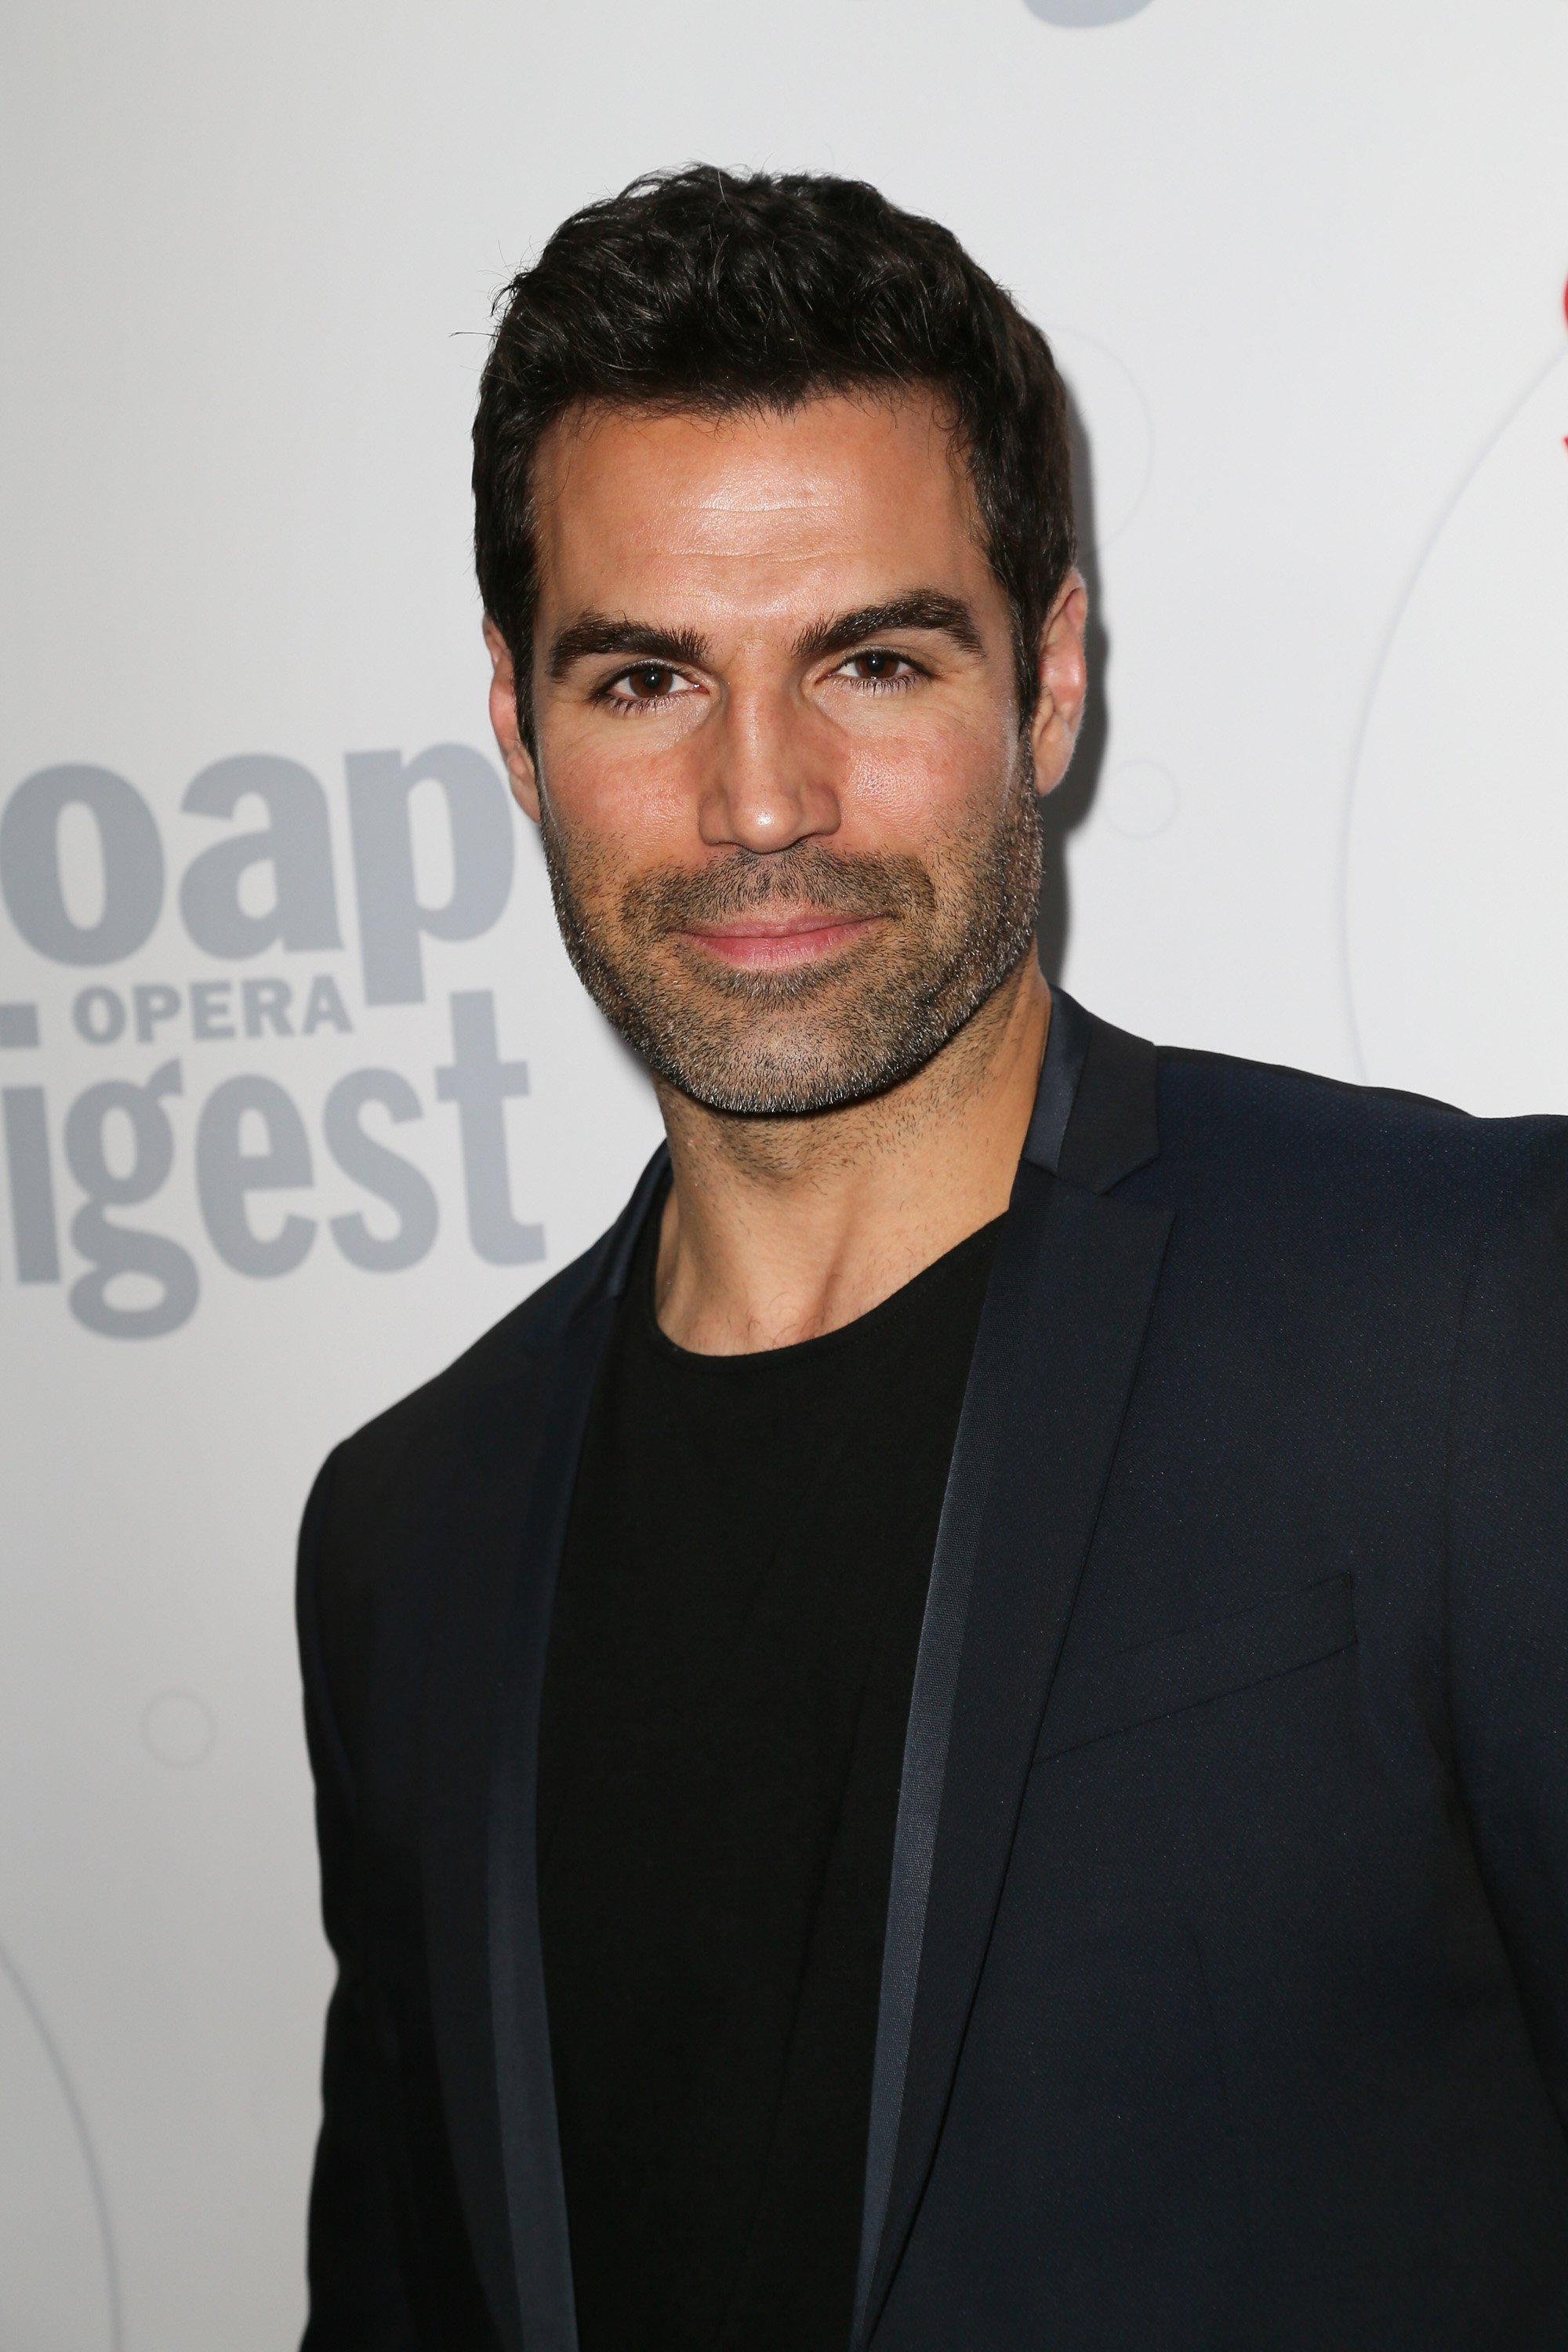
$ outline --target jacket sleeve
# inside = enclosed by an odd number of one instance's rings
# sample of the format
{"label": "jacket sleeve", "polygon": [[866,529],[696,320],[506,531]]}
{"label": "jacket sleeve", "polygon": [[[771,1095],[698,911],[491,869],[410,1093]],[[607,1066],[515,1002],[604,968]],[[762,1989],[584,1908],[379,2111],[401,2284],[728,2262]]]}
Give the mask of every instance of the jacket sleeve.
{"label": "jacket sleeve", "polygon": [[307,1736],[315,1785],[323,1922],[339,1969],[327,2016],[322,2075],[322,2116],[310,2200],[308,2262],[310,2315],[300,2352],[417,2352],[419,2336],[403,2278],[378,2108],[375,2046],[367,2001],[361,1947],[353,1778],[329,1692],[320,1604],[335,1456],[319,1475],[306,1508],[300,1546],[297,1604]]}
{"label": "jacket sleeve", "polygon": [[1456,1365],[1449,1443],[1447,1637],[1456,1763],[1479,1864],[1518,1984],[1529,2032],[1559,2117],[1568,2131],[1568,1122],[1540,1122],[1526,1178],[1494,1223],[1472,1272]]}

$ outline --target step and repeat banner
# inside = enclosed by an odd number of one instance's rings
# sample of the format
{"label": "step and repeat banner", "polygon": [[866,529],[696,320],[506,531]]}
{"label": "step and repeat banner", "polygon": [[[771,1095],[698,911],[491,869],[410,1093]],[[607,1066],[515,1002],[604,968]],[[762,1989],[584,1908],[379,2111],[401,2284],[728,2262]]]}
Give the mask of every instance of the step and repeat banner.
{"label": "step and repeat banner", "polygon": [[0,767],[0,2352],[271,2352],[296,2337],[326,1961],[289,1623],[292,1538],[310,1475],[334,1440],[440,1366],[609,1221],[658,1133],[648,1088],[580,994],[554,936],[537,842],[511,807],[485,725],[485,666],[468,561],[467,436],[492,291],[569,209],[661,162],[826,167],[866,176],[951,224],[1050,331],[1074,394],[1099,683],[1082,759],[1056,803],[1042,937],[1049,965],[1098,1010],[1147,1033],[1438,1095],[1488,1115],[1568,1106],[1568,0],[790,0],[379,5],[22,0],[4,34],[5,573]]}

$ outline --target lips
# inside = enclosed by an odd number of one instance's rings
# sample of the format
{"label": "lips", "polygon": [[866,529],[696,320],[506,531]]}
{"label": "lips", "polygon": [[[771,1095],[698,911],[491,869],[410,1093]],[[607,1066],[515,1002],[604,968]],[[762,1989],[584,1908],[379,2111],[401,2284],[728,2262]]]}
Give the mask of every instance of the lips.
{"label": "lips", "polygon": [[849,916],[806,910],[785,916],[739,918],[719,924],[687,927],[679,934],[686,942],[731,968],[766,970],[798,967],[825,960],[867,935],[882,918],[876,916]]}
{"label": "lips", "polygon": [[810,840],[765,855],[739,851],[700,868],[664,868],[630,878],[619,896],[623,935],[645,952],[673,949],[693,975],[740,981],[747,976],[805,982],[817,971],[828,974],[884,925],[928,922],[936,909],[936,887],[923,865],[912,856],[866,853],[852,856]]}

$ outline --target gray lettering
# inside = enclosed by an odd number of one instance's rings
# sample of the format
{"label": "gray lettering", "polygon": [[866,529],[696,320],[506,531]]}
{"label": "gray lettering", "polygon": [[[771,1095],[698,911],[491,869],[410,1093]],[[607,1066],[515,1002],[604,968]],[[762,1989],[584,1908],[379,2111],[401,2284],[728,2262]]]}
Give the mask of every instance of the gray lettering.
{"label": "gray lettering", "polygon": [[414,1265],[428,1254],[437,1235],[438,1213],[435,1192],[419,1170],[366,1134],[360,1122],[363,1108],[376,1103],[398,1124],[423,1118],[423,1108],[412,1086],[401,1075],[386,1069],[366,1069],[351,1073],[332,1087],[324,1105],[323,1129],[328,1147],[342,1172],[396,1212],[398,1229],[385,1239],[374,1234],[360,1213],[332,1217],[329,1227],[342,1255],[353,1265],[371,1271],[399,1271]]}
{"label": "gray lettering", "polygon": [[36,1003],[0,1003],[0,1047],[12,1048],[37,1047],[40,1041],[38,1008]]}
{"label": "gray lettering", "polygon": [[527,1064],[500,1061],[493,996],[490,992],[461,992],[450,997],[455,1062],[434,1074],[437,1097],[456,1103],[458,1111],[469,1234],[476,1254],[489,1264],[508,1265],[539,1261],[544,1255],[543,1226],[519,1223],[511,1213],[504,1102],[528,1093]]}
{"label": "gray lettering", "polygon": [[60,1273],[52,1177],[43,1089],[35,1086],[5,1089],[3,1098],[7,1165],[17,1277],[21,1284],[57,1282]]}
{"label": "gray lettering", "polygon": [[[248,754],[224,759],[205,769],[189,785],[181,805],[189,814],[231,819],[240,800],[252,795],[266,803],[269,825],[216,844],[194,858],[180,886],[180,908],[188,933],[198,948],[230,960],[252,956],[277,943],[292,951],[341,946],[326,797],[315,775],[297,762],[268,755]],[[272,866],[272,905],[263,913],[249,912],[242,903],[241,884],[248,869],[262,863]]]}
{"label": "gray lettering", "polygon": [[1151,4],[1151,0],[1026,0],[1026,5],[1034,16],[1052,25],[1064,27],[1098,27],[1121,21],[1135,16]]}
{"label": "gray lettering", "polygon": [[[159,1336],[180,1328],[194,1312],[199,1294],[198,1272],[188,1253],[170,1238],[112,1224],[104,1210],[144,1202],[161,1188],[173,1165],[174,1136],[161,1097],[184,1092],[180,1064],[172,1060],[155,1071],[143,1088],[123,1081],[108,1081],[88,1088],[70,1108],[65,1126],[65,1153],[70,1171],[88,1199],[70,1224],[70,1238],[91,1269],[71,1286],[70,1309],[86,1328],[108,1336],[139,1339]],[[127,1118],[133,1137],[132,1167],[119,1176],[109,1168],[103,1142],[106,1123],[116,1111]],[[142,1276],[159,1285],[160,1297],[151,1304],[133,1307],[115,1305],[108,1297],[109,1286],[120,1276]]]}
{"label": "gray lettering", "polygon": [[[298,1267],[312,1246],[316,1221],[289,1213],[271,1239],[256,1235],[245,1207],[248,1192],[309,1186],[312,1180],[309,1142],[300,1115],[289,1094],[276,1081],[258,1076],[240,1076],[222,1082],[206,1100],[198,1124],[195,1152],[198,1197],[207,1231],[219,1255],[237,1272],[258,1278],[282,1276]],[[259,1150],[246,1150],[242,1130],[248,1114],[256,1116],[267,1139]]]}
{"label": "gray lettering", "polygon": [[178,991],[173,987],[163,983],[145,983],[135,986],[132,991],[135,1035],[139,1042],[145,1044],[153,1041],[157,1024],[174,1017],[180,1010],[181,1001]]}
{"label": "gray lettering", "polygon": [[[115,961],[138,950],[151,935],[162,909],[164,873],[163,851],[156,822],[143,797],[120,775],[92,765],[63,765],[37,772],[16,787],[0,820],[0,892],[18,933],[38,952],[66,964],[94,966]],[[87,807],[98,826],[105,879],[104,905],[100,919],[90,926],[78,926],[66,908],[58,847],[60,814],[71,803]]]}
{"label": "gray lettering", "polygon": [[207,981],[190,983],[190,992],[193,1034],[197,1040],[223,1040],[235,1038],[230,999],[233,984],[230,981]]}
{"label": "gray lettering", "polygon": [[[508,792],[489,761],[471,747],[447,743],[427,748],[405,764],[394,751],[349,753],[345,761],[365,994],[371,1005],[424,1000],[422,934],[450,941],[479,936],[499,919],[510,891],[515,847]],[[431,779],[444,791],[451,838],[453,882],[445,906],[425,906],[417,896],[408,802],[414,786]]]}
{"label": "gray lettering", "polygon": [[285,980],[268,977],[245,980],[241,985],[245,1035],[250,1038],[259,1036],[266,1029],[278,1035],[287,1037],[293,1034],[288,1016],[288,1009],[292,998],[292,985]]}
{"label": "gray lettering", "polygon": [[301,1034],[309,1035],[324,1024],[342,1033],[351,1033],[353,1024],[336,983],[331,975],[317,974],[311,981],[302,1021]]}
{"label": "gray lettering", "polygon": [[116,991],[101,985],[95,985],[79,992],[72,1003],[72,1019],[77,1031],[86,1041],[99,1045],[112,1043],[123,1033],[126,1024],[125,1004]]}

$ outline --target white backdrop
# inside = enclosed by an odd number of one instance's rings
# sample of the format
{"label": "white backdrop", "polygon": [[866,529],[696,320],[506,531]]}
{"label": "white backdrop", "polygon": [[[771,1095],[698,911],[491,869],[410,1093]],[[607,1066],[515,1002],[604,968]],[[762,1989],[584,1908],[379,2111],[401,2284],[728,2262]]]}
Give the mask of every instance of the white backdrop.
{"label": "white backdrop", "polygon": [[4,83],[5,690],[0,700],[0,2352],[264,2352],[295,2335],[325,1962],[289,1620],[292,1533],[311,1472],[331,1441],[438,1366],[607,1222],[657,1131],[647,1090],[579,994],[554,939],[536,845],[509,814],[485,736],[483,662],[468,562],[467,436],[491,290],[570,208],[661,161],[824,166],[862,174],[949,222],[1058,340],[1092,473],[1103,699],[1093,755],[1064,790],[1047,941],[1065,980],[1094,1007],[1145,1033],[1436,1092],[1484,1111],[1568,1107],[1568,0],[665,0],[538,1],[21,0],[8,11]]}

